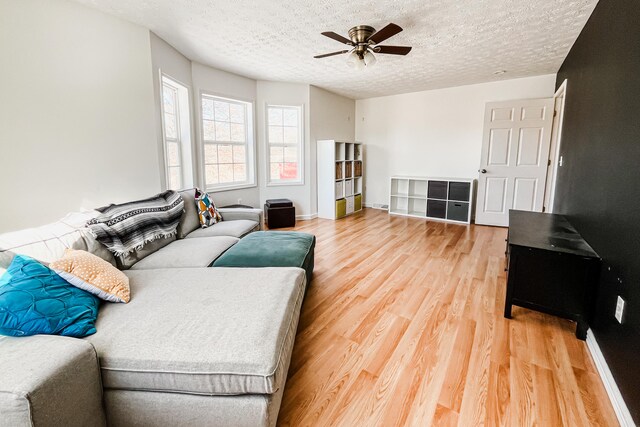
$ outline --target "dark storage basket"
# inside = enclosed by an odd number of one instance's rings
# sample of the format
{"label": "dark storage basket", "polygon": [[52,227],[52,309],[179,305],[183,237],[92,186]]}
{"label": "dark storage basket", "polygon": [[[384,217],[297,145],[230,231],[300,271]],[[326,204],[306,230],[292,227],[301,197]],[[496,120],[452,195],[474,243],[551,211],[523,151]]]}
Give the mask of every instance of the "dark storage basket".
{"label": "dark storage basket", "polygon": [[427,216],[435,218],[442,218],[442,219],[446,218],[446,213],[447,205],[445,201],[439,200],[427,200]]}
{"label": "dark storage basket", "polygon": [[447,211],[447,219],[457,221],[468,222],[469,208],[469,203],[461,202],[449,201]]}
{"label": "dark storage basket", "polygon": [[428,181],[428,198],[439,199],[447,200],[447,181]]}
{"label": "dark storage basket", "polygon": [[470,183],[464,182],[449,182],[449,200],[469,202],[470,198],[470,187],[471,187]]}

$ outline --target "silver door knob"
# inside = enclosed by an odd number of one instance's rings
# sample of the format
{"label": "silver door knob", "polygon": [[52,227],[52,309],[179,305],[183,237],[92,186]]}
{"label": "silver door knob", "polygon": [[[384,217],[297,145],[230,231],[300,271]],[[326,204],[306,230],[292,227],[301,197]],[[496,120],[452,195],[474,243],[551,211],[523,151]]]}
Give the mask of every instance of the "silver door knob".
{"label": "silver door knob", "polygon": [[487,170],[485,169],[482,169],[480,170],[477,171],[484,174],[487,173]]}

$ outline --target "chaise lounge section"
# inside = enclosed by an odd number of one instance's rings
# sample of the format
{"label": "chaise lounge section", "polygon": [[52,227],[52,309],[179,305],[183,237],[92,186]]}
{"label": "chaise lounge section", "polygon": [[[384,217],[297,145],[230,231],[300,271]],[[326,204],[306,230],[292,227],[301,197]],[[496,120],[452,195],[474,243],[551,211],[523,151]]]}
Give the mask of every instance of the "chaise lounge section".
{"label": "chaise lounge section", "polygon": [[274,426],[286,378],[306,282],[303,270],[294,268],[236,269],[173,269],[128,271],[133,297],[129,304],[112,304],[102,307],[96,325],[98,332],[87,339],[95,348],[100,360],[108,425],[163,425],[170,419],[172,424],[185,425],[256,426]]}

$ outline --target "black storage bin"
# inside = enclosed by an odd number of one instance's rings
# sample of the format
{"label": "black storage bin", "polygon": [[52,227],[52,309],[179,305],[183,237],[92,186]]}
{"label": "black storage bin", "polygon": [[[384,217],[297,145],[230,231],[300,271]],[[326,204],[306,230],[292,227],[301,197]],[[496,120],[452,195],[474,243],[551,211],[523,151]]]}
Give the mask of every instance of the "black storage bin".
{"label": "black storage bin", "polygon": [[295,208],[290,200],[286,199],[271,199],[266,201],[264,208],[265,225],[271,229],[289,227],[295,227]]}
{"label": "black storage bin", "polygon": [[428,181],[428,198],[440,199],[447,200],[447,181]]}
{"label": "black storage bin", "polygon": [[469,203],[461,202],[449,201],[448,204],[447,215],[447,219],[452,220],[459,221],[468,222],[469,218],[468,219],[469,211]]}
{"label": "black storage bin", "polygon": [[466,182],[449,182],[449,195],[448,199],[458,201],[465,201],[466,202],[470,200],[470,183]]}
{"label": "black storage bin", "polygon": [[[446,210],[447,206],[446,201],[438,200],[427,200],[427,216],[435,218],[442,218],[442,219],[446,218]],[[446,182],[445,185],[446,187]]]}

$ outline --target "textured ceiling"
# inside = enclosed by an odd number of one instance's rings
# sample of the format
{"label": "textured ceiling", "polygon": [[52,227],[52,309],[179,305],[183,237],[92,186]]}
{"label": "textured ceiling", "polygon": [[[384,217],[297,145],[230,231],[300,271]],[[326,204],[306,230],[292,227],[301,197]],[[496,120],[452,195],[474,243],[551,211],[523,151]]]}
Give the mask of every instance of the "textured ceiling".
{"label": "textured ceiling", "polygon": [[[256,79],[308,83],[355,99],[529,76],[557,72],[596,4],[597,0],[407,0],[403,1],[381,0],[310,0],[304,1],[246,0],[75,0],[149,28],[192,60]],[[346,55],[314,60],[314,55],[343,49],[344,45],[320,35],[321,31],[333,31],[346,36],[349,27],[365,23],[378,29],[392,21],[405,29],[382,44],[414,46],[408,56],[377,55],[378,63],[370,69],[357,70],[346,67]],[[494,75],[496,70],[506,70],[506,74]]]}

